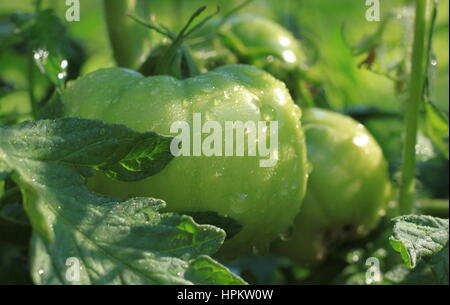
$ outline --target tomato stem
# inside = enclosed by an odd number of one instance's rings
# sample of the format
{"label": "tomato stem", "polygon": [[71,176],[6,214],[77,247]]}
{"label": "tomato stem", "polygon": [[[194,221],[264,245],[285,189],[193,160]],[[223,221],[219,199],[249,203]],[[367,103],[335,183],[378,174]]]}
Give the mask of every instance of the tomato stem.
{"label": "tomato stem", "polygon": [[427,11],[429,7],[429,0],[416,0],[413,49],[412,56],[412,69],[409,84],[409,90],[406,107],[405,122],[405,139],[402,154],[401,181],[399,204],[399,210],[400,214],[412,214],[414,207],[416,164],[416,142],[417,138],[419,110],[424,98],[424,87],[426,79],[426,66],[427,62],[426,58],[427,42],[426,36],[427,20]]}
{"label": "tomato stem", "polygon": [[142,59],[149,52],[150,46],[150,33],[144,28],[129,18],[127,14],[132,13],[145,19],[149,16],[151,4],[149,0],[104,0],[103,5],[104,5],[105,19],[114,58],[118,66],[136,69],[142,63]]}

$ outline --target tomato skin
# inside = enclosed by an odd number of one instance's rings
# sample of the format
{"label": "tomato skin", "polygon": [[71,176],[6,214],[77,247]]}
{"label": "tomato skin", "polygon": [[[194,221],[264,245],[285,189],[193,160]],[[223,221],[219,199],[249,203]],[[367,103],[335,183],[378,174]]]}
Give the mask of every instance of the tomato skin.
{"label": "tomato skin", "polygon": [[277,241],[274,245],[276,251],[290,257],[302,264],[312,264],[323,259],[329,250],[343,242],[364,236],[377,225],[384,213],[391,189],[388,174],[387,165],[380,147],[364,126],[350,118],[340,114],[312,108],[304,111],[303,119],[308,150],[308,158],[313,170],[309,177],[307,191],[302,207],[296,218],[292,234],[287,241]]}
{"label": "tomato skin", "polygon": [[297,39],[286,29],[274,21],[259,16],[248,14],[239,14],[229,18],[221,30],[222,36],[228,42],[227,45],[234,50],[238,50],[238,47],[232,45],[234,41],[240,43],[248,50],[247,55],[244,48],[240,53],[241,56],[246,56],[252,64],[257,64],[261,60],[266,64],[268,64],[266,57],[262,58],[257,56],[259,52],[263,53],[266,51],[266,56],[271,56],[280,60],[286,69],[292,68],[305,65],[306,61],[306,57]]}
{"label": "tomato skin", "polygon": [[149,196],[164,199],[167,203],[167,211],[179,212],[190,211],[215,211],[222,215],[231,217],[241,222],[243,230],[225,243],[222,253],[232,256],[249,250],[252,245],[269,242],[292,223],[300,207],[306,186],[307,173],[306,150],[303,131],[300,124],[301,111],[293,102],[284,84],[265,72],[254,67],[233,64],[193,78],[180,80],[167,76],[156,76],[145,78],[136,72],[120,68],[101,69],[82,77],[62,93],[65,115],[104,120],[113,123],[124,124],[138,131],[153,131],[169,135],[172,122],[181,120],[191,122],[193,113],[201,113],[203,120],[230,121],[278,121],[279,160],[274,167],[259,167],[260,157],[205,157],[177,157],[160,173],[142,181],[130,183],[118,182],[102,176],[96,177],[90,181],[91,188],[98,192],[115,196]]}
{"label": "tomato skin", "polygon": [[[204,62],[207,67],[214,67],[214,62],[224,63],[225,60],[229,61],[225,63],[239,63],[250,64],[268,70],[277,76],[277,74],[283,75],[284,70],[291,70],[297,68],[307,69],[307,57],[299,41],[295,38],[291,32],[272,20],[260,16],[249,14],[236,14],[226,20],[220,20],[208,27],[198,33],[198,37],[205,36],[217,30],[218,34],[215,39],[211,40],[199,45],[197,54]],[[200,55],[206,53],[211,54],[210,56]],[[215,53],[210,51],[215,49]],[[214,29],[219,26],[218,30]]]}

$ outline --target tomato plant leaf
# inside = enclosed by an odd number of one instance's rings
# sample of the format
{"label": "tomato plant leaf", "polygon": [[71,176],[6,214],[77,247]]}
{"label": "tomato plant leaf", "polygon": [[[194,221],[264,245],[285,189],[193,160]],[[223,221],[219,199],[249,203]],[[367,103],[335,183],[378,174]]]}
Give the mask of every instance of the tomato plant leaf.
{"label": "tomato plant leaf", "polygon": [[[218,284],[245,284],[242,280],[231,273],[223,266],[206,256],[216,252],[226,236],[224,230],[208,225],[197,225],[190,216],[168,213],[159,213],[165,204],[162,200],[151,198],[120,199],[93,193],[87,189],[85,177],[79,172],[82,167],[103,167],[110,168],[113,164],[138,157],[155,154],[153,149],[144,148],[142,143],[154,144],[157,151],[165,151],[157,145],[169,145],[155,139],[166,138],[154,133],[138,133],[121,125],[107,124],[101,121],[68,118],[56,120],[45,120],[23,123],[14,127],[0,127],[0,158],[14,170],[14,177],[21,189],[24,199],[24,205],[34,231],[31,243],[31,275],[36,284],[195,284],[199,283]],[[75,267],[67,263],[74,261],[80,264]]]}
{"label": "tomato plant leaf", "polygon": [[234,219],[233,218],[219,215],[217,212],[211,211],[187,211],[182,213],[183,214],[191,216],[198,224],[208,224],[213,225],[222,229],[226,232],[226,240],[231,238],[241,231],[243,227],[241,223]]}
{"label": "tomato plant leaf", "polygon": [[204,255],[201,255],[191,262],[190,267],[186,271],[185,276],[191,281],[196,284],[203,285],[216,285],[220,284],[239,285],[245,284],[245,282],[237,276],[233,274],[225,267],[219,264],[209,257]]}
{"label": "tomato plant leaf", "polygon": [[65,118],[56,120],[49,120],[31,121],[20,124],[12,128],[5,128],[0,131],[1,136],[0,146],[4,152],[13,151],[16,158],[49,162],[54,161],[63,162],[71,165],[96,167],[106,171],[108,175],[120,180],[131,181],[139,180],[158,173],[173,157],[169,149],[171,138],[159,135],[153,132],[139,133],[122,125],[108,124],[99,120],[86,120],[74,118]]}
{"label": "tomato plant leaf", "polygon": [[423,259],[430,265],[439,283],[448,282],[448,270],[449,266],[448,251],[449,227],[449,223],[448,219],[443,219],[427,216],[408,215],[398,217],[394,219],[393,235],[390,239],[390,243],[395,250],[400,253],[406,266],[410,268],[415,268],[419,259]]}

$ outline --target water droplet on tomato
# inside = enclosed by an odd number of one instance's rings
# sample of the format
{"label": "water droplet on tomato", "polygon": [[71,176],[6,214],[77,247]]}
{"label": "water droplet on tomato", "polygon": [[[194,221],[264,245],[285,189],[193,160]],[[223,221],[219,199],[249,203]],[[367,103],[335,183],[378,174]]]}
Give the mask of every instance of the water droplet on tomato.
{"label": "water droplet on tomato", "polygon": [[231,203],[230,207],[233,212],[237,214],[241,214],[247,211],[249,207],[247,203],[248,194],[246,193],[236,193],[234,194],[233,194],[231,199]]}
{"label": "water droplet on tomato", "polygon": [[192,105],[192,101],[190,100],[185,99],[182,101],[183,107],[187,108],[191,106]]}
{"label": "water droplet on tomato", "polygon": [[276,112],[274,108],[270,106],[265,105],[263,106],[262,106],[260,110],[261,116],[263,120],[269,122],[275,120],[276,116]]}

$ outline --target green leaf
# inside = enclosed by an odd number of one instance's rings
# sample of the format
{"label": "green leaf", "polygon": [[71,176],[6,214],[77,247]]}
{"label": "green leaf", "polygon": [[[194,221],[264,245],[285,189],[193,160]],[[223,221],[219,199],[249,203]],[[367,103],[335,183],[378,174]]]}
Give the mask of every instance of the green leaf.
{"label": "green leaf", "polygon": [[393,237],[391,236],[390,241],[393,248],[400,253],[406,266],[414,269],[419,259],[423,259],[430,264],[436,276],[439,283],[445,282],[448,283],[448,250],[449,228],[449,223],[448,219],[442,219],[429,216],[423,216],[410,215],[406,216],[401,216],[394,219]]}
{"label": "green leaf", "polygon": [[190,266],[187,270],[185,276],[193,283],[203,285],[241,285],[246,283],[237,276],[233,274],[225,267],[219,264],[213,260],[209,257],[205,256],[200,256],[191,262]]}
{"label": "green leaf", "polygon": [[[152,133],[137,133],[123,126],[109,124],[99,121],[70,118],[22,123],[18,126],[0,128],[0,152],[9,167],[13,168],[15,180],[21,188],[25,207],[34,231],[31,243],[31,273],[34,283],[42,284],[245,284],[241,279],[213,260],[204,256],[215,253],[225,238],[225,231],[209,225],[197,225],[190,216],[158,212],[165,204],[160,199],[146,198],[120,199],[93,193],[86,188],[85,178],[80,172],[80,167],[102,167],[111,168],[116,163],[157,155],[168,142],[154,140],[165,137]],[[69,263],[74,260],[79,263],[74,271]],[[149,172],[154,173],[161,169],[158,164]],[[146,148],[141,143],[147,143],[155,149]],[[70,272],[80,276],[67,277]]]}
{"label": "green leaf", "polygon": [[424,126],[426,134],[430,137],[434,144],[445,157],[449,160],[449,121],[448,116],[441,111],[431,102],[428,102],[424,104],[425,111],[424,116],[425,114]]}
{"label": "green leaf", "polygon": [[231,238],[241,231],[243,227],[241,223],[234,219],[233,218],[219,215],[217,212],[209,211],[189,211],[181,213],[190,216],[199,224],[209,224],[218,227],[222,229],[226,232],[226,240]]}
{"label": "green leaf", "polygon": [[440,251],[435,255],[434,255],[430,258],[428,262],[431,266],[433,273],[439,284],[443,284],[448,285],[449,283],[449,246],[447,242],[447,245]]}
{"label": "green leaf", "polygon": [[[223,241],[225,232],[211,226],[198,226],[190,217],[173,214],[160,214],[156,211],[163,206],[161,200],[137,198],[122,202],[108,198],[103,198],[103,202],[96,206],[83,204],[70,208],[60,205],[58,212],[54,211],[55,207],[48,204],[47,216],[54,219],[52,226],[55,236],[52,243],[35,233],[32,242],[32,275],[35,282],[41,284],[71,284],[65,276],[67,271],[66,260],[73,257],[80,261],[80,280],[74,284],[229,284],[243,283],[242,281],[212,259],[206,260],[200,255],[213,253]],[[98,203],[101,198],[94,198]],[[69,197],[65,201],[70,202]]]}
{"label": "green leaf", "polygon": [[14,152],[14,157],[47,162],[56,161],[78,166],[90,166],[99,168],[106,171],[108,175],[120,180],[129,181],[136,181],[154,175],[163,169],[173,157],[170,151],[170,143],[172,138],[159,135],[153,132],[139,133],[122,125],[110,124],[97,120],[86,120],[75,118],[62,118],[64,119],[52,120],[28,121],[11,128],[0,129],[0,147],[5,152]]}

